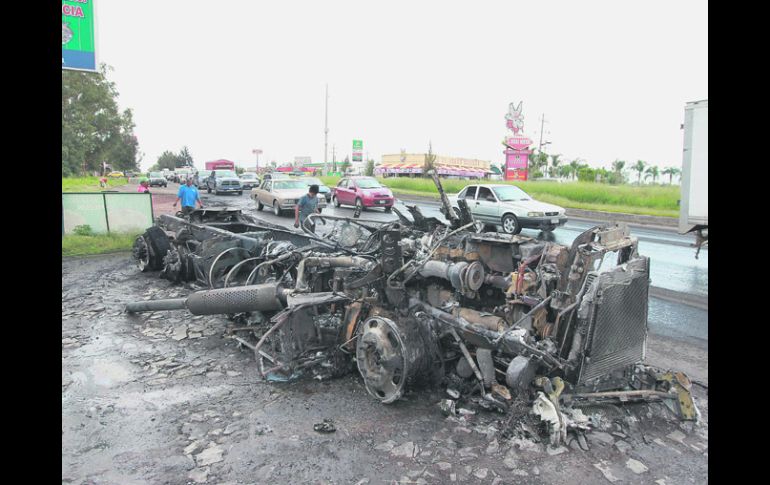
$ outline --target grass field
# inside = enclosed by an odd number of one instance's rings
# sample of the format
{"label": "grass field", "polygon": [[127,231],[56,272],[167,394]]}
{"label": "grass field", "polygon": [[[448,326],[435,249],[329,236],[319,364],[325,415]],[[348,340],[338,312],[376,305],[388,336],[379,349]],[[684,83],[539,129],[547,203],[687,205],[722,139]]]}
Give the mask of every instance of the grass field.
{"label": "grass field", "polygon": [[62,237],[62,256],[78,256],[102,254],[123,251],[131,250],[134,240],[138,234],[134,233],[112,233],[108,234],[88,235],[67,235]]}
{"label": "grass field", "polygon": [[[679,213],[677,202],[680,196],[679,186],[639,186],[621,185],[617,186],[586,182],[505,182],[497,181],[493,183],[504,183],[516,185],[538,200],[568,208],[647,215],[678,217]],[[391,188],[395,194],[429,196],[438,194],[432,179],[399,177],[395,178],[378,179],[384,184]],[[449,194],[457,193],[472,181],[442,178],[442,185]],[[339,177],[322,177],[323,182],[331,187],[339,181]]]}
{"label": "grass field", "polygon": [[[103,190],[99,184],[99,177],[88,177],[66,178],[62,177],[62,192],[99,192]],[[128,182],[128,178],[108,178],[108,188],[126,185]]]}

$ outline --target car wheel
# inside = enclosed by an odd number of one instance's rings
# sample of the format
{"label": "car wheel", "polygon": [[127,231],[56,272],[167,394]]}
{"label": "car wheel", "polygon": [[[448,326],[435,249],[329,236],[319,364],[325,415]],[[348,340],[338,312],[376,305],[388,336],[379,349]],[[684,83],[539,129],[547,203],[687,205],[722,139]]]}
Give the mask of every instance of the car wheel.
{"label": "car wheel", "polygon": [[336,195],[332,197],[332,200],[335,206],[335,207],[339,208],[341,205],[339,201],[339,200]]}
{"label": "car wheel", "polygon": [[276,201],[273,202],[273,209],[274,215],[279,216],[281,216],[281,212],[279,204],[276,199]]}
{"label": "car wheel", "polygon": [[319,208],[317,209],[318,213],[322,213],[322,208]]}
{"label": "car wheel", "polygon": [[355,203],[355,207],[360,210],[365,212],[366,208],[363,204],[361,199],[360,198],[356,198]]}
{"label": "car wheel", "polygon": [[508,234],[519,234],[521,230],[521,226],[518,220],[515,215],[511,214],[507,214],[502,217],[501,224],[504,232]]}
{"label": "car wheel", "polygon": [[256,200],[257,204],[257,209],[260,211],[262,211],[264,207],[264,206],[258,199]]}
{"label": "car wheel", "polygon": [[244,193],[241,191],[239,191],[238,194],[240,196]]}
{"label": "car wheel", "polygon": [[138,237],[134,245],[134,256],[141,271],[158,270],[162,268],[163,264],[163,258],[171,247],[168,236],[160,227],[154,226],[146,230],[144,235]]}
{"label": "car wheel", "polygon": [[385,207],[384,211],[387,213],[393,212],[392,211],[392,207],[388,206],[390,207]]}

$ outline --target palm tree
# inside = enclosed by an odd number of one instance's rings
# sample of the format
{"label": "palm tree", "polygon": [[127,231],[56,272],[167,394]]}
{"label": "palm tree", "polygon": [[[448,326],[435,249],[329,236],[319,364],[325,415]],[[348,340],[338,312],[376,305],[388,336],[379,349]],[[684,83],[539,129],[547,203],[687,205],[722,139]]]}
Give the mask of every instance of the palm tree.
{"label": "palm tree", "polygon": [[615,173],[621,174],[626,162],[622,160],[615,160],[612,164],[612,168]]}
{"label": "palm tree", "polygon": [[675,167],[668,167],[661,171],[662,175],[669,175],[670,179],[670,185],[672,185],[672,182],[673,176],[681,174],[681,170]]}
{"label": "palm tree", "polygon": [[649,178],[651,175],[653,183],[653,185],[656,181],[659,174],[660,174],[659,169],[657,166],[652,166],[648,167],[645,173],[646,173],[645,179]]}
{"label": "palm tree", "polygon": [[634,166],[633,165],[632,169],[638,172],[638,184],[641,185],[641,177],[647,165],[647,163],[641,160],[638,160]]}
{"label": "palm tree", "polygon": [[557,173],[558,175],[558,167],[560,162],[559,157],[562,155],[558,154],[554,154],[556,155],[551,155],[551,177],[556,176]]}
{"label": "palm tree", "polygon": [[435,165],[436,156],[432,152],[432,142],[429,141],[429,150],[427,154],[425,154],[423,169],[422,174],[425,177],[430,177],[429,172],[435,169]]}
{"label": "palm tree", "polygon": [[577,175],[577,172],[580,167],[580,160],[581,159],[577,158],[573,160],[572,160],[569,165],[570,169],[573,179],[576,179]]}

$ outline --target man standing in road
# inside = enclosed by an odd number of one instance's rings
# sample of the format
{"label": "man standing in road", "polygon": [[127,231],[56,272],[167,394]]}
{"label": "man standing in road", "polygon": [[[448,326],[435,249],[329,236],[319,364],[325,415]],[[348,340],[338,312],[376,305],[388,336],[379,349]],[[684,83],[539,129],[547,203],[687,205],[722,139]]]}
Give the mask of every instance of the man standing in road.
{"label": "man standing in road", "polygon": [[173,205],[175,208],[181,199],[182,205],[182,211],[184,216],[186,216],[195,209],[195,203],[197,202],[202,209],[203,207],[197,188],[193,184],[193,177],[189,175],[186,179],[185,184],[180,186],[178,191],[177,198]]}
{"label": "man standing in road", "polygon": [[[297,228],[302,224],[304,225],[309,215],[318,212],[318,200],[317,195],[319,191],[319,186],[315,184],[309,186],[308,193],[302,196],[295,207],[295,220],[294,227]],[[315,233],[315,224],[312,222],[308,222],[308,227],[311,232]]]}

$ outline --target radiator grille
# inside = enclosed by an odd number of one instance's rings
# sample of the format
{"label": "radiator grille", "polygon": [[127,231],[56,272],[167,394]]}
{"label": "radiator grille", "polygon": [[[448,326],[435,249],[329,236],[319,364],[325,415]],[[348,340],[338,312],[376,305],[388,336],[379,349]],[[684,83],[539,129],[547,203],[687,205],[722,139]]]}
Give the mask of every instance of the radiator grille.
{"label": "radiator grille", "polygon": [[619,268],[600,276],[598,297],[592,312],[593,321],[588,334],[586,357],[580,372],[579,384],[604,375],[616,369],[642,361],[644,358],[647,327],[649,276],[648,260],[644,257],[643,267],[631,272],[625,272]]}
{"label": "radiator grille", "polygon": [[557,216],[558,214],[558,212],[546,212],[545,215],[548,216]]}

